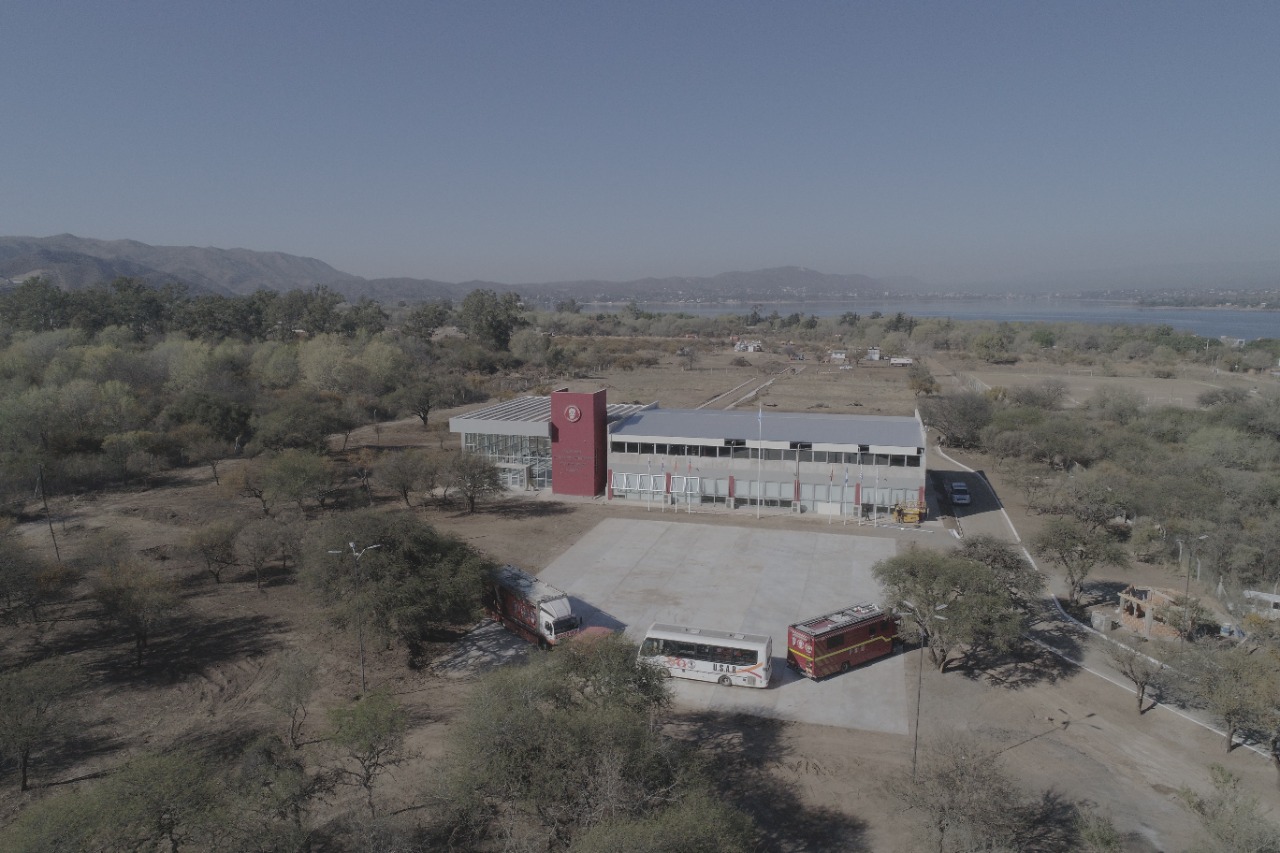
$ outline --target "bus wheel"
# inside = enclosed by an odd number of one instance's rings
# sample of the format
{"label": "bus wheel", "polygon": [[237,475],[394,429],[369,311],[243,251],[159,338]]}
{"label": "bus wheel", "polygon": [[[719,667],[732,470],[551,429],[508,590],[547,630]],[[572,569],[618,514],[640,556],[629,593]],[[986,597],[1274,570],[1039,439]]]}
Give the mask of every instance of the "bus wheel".
{"label": "bus wheel", "polygon": [[848,661],[846,661],[841,663],[840,670],[841,673],[847,673],[850,669],[850,665]]}
{"label": "bus wheel", "polygon": [[545,638],[539,638],[538,643],[539,648],[543,651],[548,651],[551,647]]}
{"label": "bus wheel", "polygon": [[718,683],[723,686],[731,686],[731,681],[730,677],[726,675],[723,675],[719,678]]}

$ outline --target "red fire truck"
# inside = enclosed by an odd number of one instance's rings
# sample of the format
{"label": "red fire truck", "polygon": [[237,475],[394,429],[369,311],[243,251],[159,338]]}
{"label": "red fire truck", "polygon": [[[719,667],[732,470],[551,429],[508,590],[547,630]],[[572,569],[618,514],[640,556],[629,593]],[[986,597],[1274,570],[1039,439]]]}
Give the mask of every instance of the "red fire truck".
{"label": "red fire truck", "polygon": [[812,619],[788,626],[787,665],[805,676],[817,680],[889,654],[893,651],[897,634],[897,621],[894,615],[873,602],[855,605]]}

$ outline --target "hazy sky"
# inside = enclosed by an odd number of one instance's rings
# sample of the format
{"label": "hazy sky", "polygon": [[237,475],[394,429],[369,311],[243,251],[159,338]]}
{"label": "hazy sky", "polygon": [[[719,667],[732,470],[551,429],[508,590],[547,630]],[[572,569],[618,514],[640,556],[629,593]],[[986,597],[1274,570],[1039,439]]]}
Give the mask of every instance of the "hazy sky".
{"label": "hazy sky", "polygon": [[3,0],[0,11],[0,235],[130,238],[153,244],[239,247],[314,256],[355,274],[528,282],[575,278],[623,279],[796,265],[837,273],[916,276],[936,284],[1040,276],[1068,269],[1280,259],[1280,2],[769,2],[375,2]]}

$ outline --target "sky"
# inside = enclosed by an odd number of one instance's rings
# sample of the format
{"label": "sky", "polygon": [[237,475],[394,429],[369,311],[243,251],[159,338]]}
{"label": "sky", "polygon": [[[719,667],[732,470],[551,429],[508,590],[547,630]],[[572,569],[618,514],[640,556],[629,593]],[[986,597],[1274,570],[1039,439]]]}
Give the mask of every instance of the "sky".
{"label": "sky", "polygon": [[0,13],[0,235],[85,237],[272,251],[315,257],[354,275],[510,282],[695,276],[796,264],[825,272],[910,277],[937,284],[1042,278],[1071,270],[1280,260],[1280,2],[952,2],[770,2],[694,0],[616,3],[529,0],[359,3],[264,0],[4,0]]}

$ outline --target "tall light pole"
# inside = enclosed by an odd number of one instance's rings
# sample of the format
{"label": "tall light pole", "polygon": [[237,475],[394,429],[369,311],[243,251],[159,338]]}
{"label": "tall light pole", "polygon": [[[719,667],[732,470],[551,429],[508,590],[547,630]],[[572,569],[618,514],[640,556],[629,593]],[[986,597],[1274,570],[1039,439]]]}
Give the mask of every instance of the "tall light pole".
{"label": "tall light pole", "polygon": [[[924,652],[926,643],[922,632],[920,643],[920,651],[917,675],[917,702],[914,731],[912,761],[912,781],[915,782],[917,773],[917,764],[922,695],[922,677],[924,665]],[[903,599],[900,604],[908,608],[916,618],[918,625],[923,621],[919,611],[914,604]],[[936,612],[946,608],[948,604],[944,603],[934,608],[935,618],[945,621],[945,617],[937,616]]]}
{"label": "tall light pole", "polygon": [[[1208,538],[1208,534],[1203,534],[1194,539],[1188,549],[1188,558],[1187,562],[1183,606],[1183,630],[1180,636],[1179,651],[1180,655],[1184,650],[1186,637],[1190,629],[1190,604],[1189,591],[1191,576],[1191,559],[1195,557],[1195,543]],[[1182,555],[1183,541],[1178,538],[1179,552],[1179,560],[1181,563]]]}
{"label": "tall light pole", "polygon": [[[357,605],[358,609],[357,616],[358,640],[361,695],[367,691],[366,676],[364,632],[364,603],[362,599],[363,587],[363,579],[360,567],[360,561],[364,554],[371,550],[382,547],[382,544],[372,544],[358,551],[354,542],[349,542],[349,549],[354,558]],[[346,553],[340,550],[329,550],[329,554],[340,555]]]}

